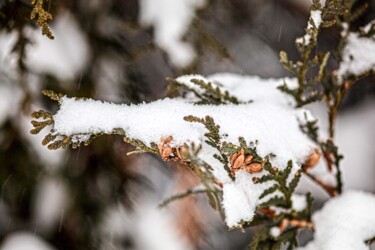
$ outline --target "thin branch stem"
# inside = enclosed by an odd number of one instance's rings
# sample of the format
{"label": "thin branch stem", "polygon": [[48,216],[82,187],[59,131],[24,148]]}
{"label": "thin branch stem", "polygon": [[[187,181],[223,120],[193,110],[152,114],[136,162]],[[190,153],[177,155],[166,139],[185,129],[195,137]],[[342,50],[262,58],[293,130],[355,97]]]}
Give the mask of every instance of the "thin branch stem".
{"label": "thin branch stem", "polygon": [[309,174],[306,170],[304,173],[313,181],[325,190],[331,197],[335,197],[337,194],[336,188],[331,186],[331,185],[325,183],[321,180],[315,176],[310,173]]}
{"label": "thin branch stem", "polygon": [[187,191],[174,195],[169,198],[165,200],[157,207],[162,208],[163,208],[167,206],[170,203],[174,201],[188,197],[188,196],[203,193],[209,193],[207,192],[216,193],[220,193],[220,191],[218,189],[217,191],[205,189],[188,189]]}

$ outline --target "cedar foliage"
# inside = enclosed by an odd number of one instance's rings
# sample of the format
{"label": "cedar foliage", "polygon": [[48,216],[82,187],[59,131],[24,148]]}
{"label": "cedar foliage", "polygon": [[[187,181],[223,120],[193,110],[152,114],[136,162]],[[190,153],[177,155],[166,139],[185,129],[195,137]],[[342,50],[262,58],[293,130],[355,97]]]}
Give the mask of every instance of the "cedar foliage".
{"label": "cedar foliage", "polygon": [[[296,42],[296,47],[301,59],[291,60],[286,52],[280,52],[280,62],[290,73],[298,79],[298,88],[292,89],[286,84],[279,89],[292,96],[296,101],[298,108],[313,102],[322,101],[326,103],[328,110],[330,139],[321,142],[318,135],[319,129],[316,122],[310,122],[301,125],[301,129],[319,146],[330,170],[336,168],[336,187],[327,186],[316,177],[308,173],[308,168],[304,168],[291,177],[291,161],[282,171],[271,166],[269,159],[275,155],[270,155],[263,158],[258,155],[256,149],[257,142],[246,142],[244,138],[240,138],[237,145],[225,141],[225,135],[220,133],[220,126],[209,116],[203,118],[190,116],[185,117],[185,121],[201,123],[207,129],[206,142],[218,151],[215,157],[221,162],[231,178],[234,178],[230,169],[230,157],[244,149],[245,154],[253,156],[253,161],[261,164],[263,169],[267,174],[258,179],[252,180],[256,183],[270,182],[274,184],[262,194],[261,199],[280,191],[281,196],[274,197],[258,206],[254,220],[241,223],[243,228],[259,225],[264,225],[254,236],[249,249],[280,249],[285,245],[290,249],[297,245],[297,238],[299,230],[304,227],[310,228],[312,204],[313,199],[310,194],[306,194],[307,206],[305,210],[298,212],[292,209],[291,197],[297,186],[301,175],[305,174],[313,180],[332,196],[342,191],[342,184],[340,166],[340,162],[343,157],[334,141],[335,122],[338,110],[348,89],[358,80],[364,76],[350,76],[342,81],[346,84],[341,84],[329,66],[332,60],[339,61],[345,41],[345,37],[339,42],[336,51],[320,51],[317,45],[321,29],[339,27],[344,23],[352,24],[366,11],[366,5],[358,5],[354,0],[327,0],[324,8],[319,1],[314,1],[311,10],[322,10],[323,23],[318,27],[309,19],[312,28],[306,29],[306,33],[312,38],[307,45]],[[206,194],[212,207],[216,209],[221,209],[221,191],[220,186],[209,171],[213,168],[196,157],[200,149],[192,145],[185,145],[188,149],[187,159],[183,164],[191,168],[200,178],[204,186],[204,189],[192,189],[172,197],[160,205],[165,206],[171,202],[195,194],[202,193]],[[241,103],[228,92],[224,92],[210,83],[196,79],[191,82],[202,91],[198,91],[170,78],[169,96],[183,96],[188,92],[193,93],[198,100],[197,105],[208,104],[221,105]],[[85,185],[90,185],[91,170],[87,167],[83,176],[73,176],[69,169],[62,170],[62,176],[69,176],[68,180],[75,186],[83,185],[78,196],[82,197],[82,204],[74,204],[81,209],[80,213],[84,214],[84,208],[92,204],[100,210],[100,202],[91,196],[87,198],[85,191]],[[32,2],[30,18],[36,19],[35,24],[42,27],[42,34],[53,40],[48,22],[54,17],[46,9],[49,1],[37,0]],[[93,32],[87,32],[99,48],[109,47],[130,60],[138,56],[140,52],[125,48],[114,39],[98,35]],[[136,87],[138,81],[143,81],[138,68],[134,64],[126,66],[126,80],[131,83],[126,85],[129,92],[128,100],[140,101],[145,91]],[[50,149],[66,148],[70,146],[77,149],[81,145],[74,140],[74,136],[56,140],[60,135],[51,132],[44,139],[42,143]],[[141,141],[128,138],[125,131],[116,128],[111,134],[123,136],[124,141],[136,147],[135,152],[148,152],[159,156],[160,152],[156,144],[148,146]],[[53,124],[53,115],[49,112],[40,110],[33,113],[33,119],[32,124],[34,128],[31,133],[36,134],[46,127]],[[95,143],[94,147],[100,147],[101,153],[95,157],[99,165],[106,165],[99,160],[111,151],[111,143],[106,143],[107,150]],[[203,32],[205,38],[221,53],[226,53],[212,36]],[[63,95],[50,91],[45,91],[42,93],[57,103]],[[282,227],[283,223],[287,225],[278,237],[269,236],[272,227]],[[86,247],[90,239],[78,238],[73,240],[75,247]],[[23,51],[28,42],[24,37],[20,36],[20,63],[23,59]],[[116,180],[117,187],[134,177],[127,173],[121,180]],[[93,79],[92,72],[87,71],[83,77],[85,81],[92,85]],[[85,141],[83,145],[88,146],[92,141],[104,134],[89,134],[90,139]],[[281,207],[284,211],[276,216],[268,210],[272,207]],[[370,32],[361,34],[369,37],[375,34],[374,24]],[[15,22],[4,22],[4,27],[12,29]],[[89,96],[88,86],[81,91],[82,96]],[[198,21],[193,25],[202,33],[202,26]],[[21,2],[19,9],[31,9]],[[30,184],[29,193],[35,188],[33,180]],[[86,235],[90,235],[90,230],[88,225],[84,230]],[[110,177],[115,173],[122,174],[117,170],[107,173]],[[57,88],[64,93],[71,93],[75,91],[61,89]],[[22,27],[26,25],[24,20],[17,22]],[[50,88],[54,86],[53,81],[46,86]],[[69,235],[68,229],[64,228],[64,234]],[[114,202],[113,197],[107,197],[110,202]],[[306,222],[302,223],[290,223],[291,221]],[[7,1],[6,6],[14,4]],[[112,167],[118,164],[112,161]],[[53,241],[62,242],[58,238]],[[102,167],[98,172],[105,171]],[[98,218],[96,213],[93,218]]]}

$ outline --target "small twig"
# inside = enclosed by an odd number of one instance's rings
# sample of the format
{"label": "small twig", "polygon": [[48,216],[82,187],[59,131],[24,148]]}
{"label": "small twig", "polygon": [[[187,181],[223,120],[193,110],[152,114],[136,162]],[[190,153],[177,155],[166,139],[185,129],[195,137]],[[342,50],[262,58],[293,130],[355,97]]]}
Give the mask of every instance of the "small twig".
{"label": "small twig", "polygon": [[218,189],[217,191],[204,189],[188,189],[188,190],[182,193],[177,194],[172,196],[169,198],[165,200],[157,207],[162,208],[163,208],[167,206],[170,203],[174,201],[188,197],[188,196],[203,193],[209,193],[207,192],[216,193],[220,193],[220,191]]}
{"label": "small twig", "polygon": [[282,220],[279,227],[280,232],[282,232],[289,226],[295,227],[298,228],[306,228],[313,229],[314,227],[313,223],[310,221],[298,219],[290,219],[290,220],[285,218],[285,219]]}
{"label": "small twig", "polygon": [[[330,105],[330,99],[327,100],[327,105],[329,108],[329,133],[330,139],[333,143],[334,141],[334,136],[337,113],[340,106],[347,90],[349,89],[353,82],[351,81],[346,81],[342,86],[337,96],[334,101],[334,105]],[[332,154],[329,152],[324,152],[323,157],[324,155],[325,161],[326,160],[329,171],[332,171],[334,165],[337,171],[336,172],[336,191],[339,193],[343,192],[342,191],[342,177],[341,170],[337,161],[335,164],[332,160]]]}
{"label": "small twig", "polygon": [[324,189],[331,197],[335,197],[337,194],[336,188],[331,186],[331,185],[325,183],[319,179],[315,176],[311,174],[306,171],[303,172],[313,181]]}

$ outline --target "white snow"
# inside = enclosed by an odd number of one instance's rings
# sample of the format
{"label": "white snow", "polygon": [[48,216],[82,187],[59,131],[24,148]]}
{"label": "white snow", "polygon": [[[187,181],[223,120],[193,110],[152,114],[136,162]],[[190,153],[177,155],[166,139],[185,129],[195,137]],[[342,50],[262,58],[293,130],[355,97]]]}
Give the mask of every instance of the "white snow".
{"label": "white snow", "polygon": [[[280,91],[277,88],[285,83],[291,89],[298,87],[298,83],[296,78],[285,78],[273,79],[275,78],[264,79],[257,76],[240,75],[231,73],[217,73],[212,75],[211,75],[206,78],[200,75],[186,75],[178,77],[176,81],[184,84],[195,91],[200,94],[204,93],[204,89],[191,82],[191,79],[204,80],[205,82],[209,81],[215,88],[218,86],[221,92],[228,91],[231,95],[236,97],[239,101],[244,102],[254,101],[257,102],[272,102],[287,106],[294,104],[294,99]],[[197,101],[196,97],[188,96],[184,98],[193,101]]]}
{"label": "white snow", "polygon": [[294,99],[280,91],[277,88],[285,83],[289,88],[293,89],[298,86],[298,82],[296,78],[277,78],[279,79],[272,78],[264,79],[257,76],[239,75],[234,74],[230,73],[217,73],[207,77],[208,80],[226,90],[232,95],[236,97],[241,101],[245,102],[249,101],[260,102],[262,101],[267,102],[272,102],[287,106],[294,104]]}
{"label": "white snow", "polygon": [[275,238],[279,237],[281,233],[280,229],[277,227],[275,226],[271,228],[270,231],[270,235]]}
{"label": "white snow", "polygon": [[236,176],[235,181],[224,184],[223,189],[223,201],[222,203],[225,210],[225,221],[229,228],[237,226],[241,221],[252,221],[256,207],[261,203],[269,199],[272,196],[268,196],[261,200],[259,200],[259,197],[263,192],[266,188],[270,187],[270,183],[254,184],[252,180],[253,177],[259,177],[263,175],[260,173],[254,174],[250,174],[247,172],[243,170],[236,172]]}
{"label": "white snow", "polygon": [[311,11],[311,17],[316,27],[319,28],[322,22],[322,18],[321,16],[322,12],[319,10],[315,10]]}
{"label": "white snow", "polygon": [[362,29],[365,33],[369,33],[374,26],[375,24],[375,20],[372,20],[372,21],[367,24],[367,25],[362,28]]}
{"label": "white snow", "polygon": [[255,77],[239,76],[226,74],[208,77],[211,81],[220,82],[223,88],[229,89],[241,100],[253,100],[253,102],[237,105],[232,104],[215,106],[209,105],[195,105],[183,99],[163,99],[151,103],[136,105],[118,105],[89,99],[85,100],[63,97],[59,111],[54,116],[55,123],[54,128],[56,132],[62,135],[83,135],[92,133],[109,132],[116,128],[123,128],[128,137],[141,140],[148,145],[152,142],[159,143],[161,137],[167,138],[170,134],[173,138],[173,146],[194,143],[203,147],[197,156],[213,167],[212,171],[216,179],[224,184],[224,199],[223,204],[225,209],[227,225],[231,227],[235,226],[242,220],[251,220],[255,209],[259,202],[258,197],[269,184],[256,184],[252,183],[252,177],[256,175],[241,171],[237,172],[235,183],[231,180],[220,162],[213,157],[216,150],[204,142],[204,135],[207,131],[202,124],[186,122],[182,118],[189,115],[200,117],[211,116],[220,127],[220,133],[228,135],[222,140],[237,144],[240,136],[244,137],[248,143],[258,141],[257,151],[260,156],[264,157],[273,152],[277,157],[271,159],[272,164],[281,169],[285,168],[289,160],[293,160],[294,166],[293,171],[296,171],[315,147],[315,146],[299,128],[298,118],[303,109],[294,109],[289,98],[276,88],[284,80],[262,80]]}
{"label": "white snow", "polygon": [[347,42],[343,50],[342,55],[342,61],[338,70],[338,78],[340,82],[346,77],[352,75],[358,76],[367,72],[368,71],[375,70],[375,37],[363,37],[358,33],[350,32],[347,36]]}
{"label": "white snow", "polygon": [[[316,31],[314,30],[319,28],[322,22],[321,11],[322,10],[312,10],[310,14],[310,19],[307,26],[307,31],[312,32]],[[300,37],[296,39],[296,43],[301,44],[305,46],[309,45],[311,38],[312,38],[310,34],[308,33],[307,33],[302,37]],[[313,22],[314,26],[311,24],[311,20]]]}
{"label": "white snow", "polygon": [[293,210],[298,211],[296,212],[300,212],[302,211],[307,207],[307,203],[306,198],[304,195],[293,194],[291,198],[292,200],[292,206]]}
{"label": "white snow", "polygon": [[196,54],[192,46],[186,42],[183,41],[183,37],[186,33],[194,17],[196,10],[204,6],[206,2],[205,0],[140,0],[140,13],[139,17],[141,25],[146,26],[153,26],[155,31],[154,38],[157,45],[167,53],[169,58],[174,65],[182,68],[188,66],[195,58]]}
{"label": "white snow", "polygon": [[313,216],[313,221],[315,229],[315,233],[314,240],[304,247],[298,249],[303,250],[353,250],[368,250],[369,248],[365,243],[365,241],[374,237],[375,235],[375,196],[372,194],[359,191],[347,191],[340,196],[331,199],[324,205],[323,209],[317,212]]}

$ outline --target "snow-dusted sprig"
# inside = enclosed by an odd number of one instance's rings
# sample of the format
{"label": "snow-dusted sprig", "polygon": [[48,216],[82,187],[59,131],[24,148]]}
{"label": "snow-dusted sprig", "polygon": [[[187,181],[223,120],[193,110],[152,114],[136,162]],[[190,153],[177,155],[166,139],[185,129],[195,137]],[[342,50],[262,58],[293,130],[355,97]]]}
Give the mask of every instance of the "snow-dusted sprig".
{"label": "snow-dusted sprig", "polygon": [[168,87],[168,91],[170,96],[183,96],[189,94],[194,94],[194,100],[193,98],[194,103],[201,104],[213,104],[215,105],[232,103],[233,104],[238,104],[241,102],[234,96],[230,95],[228,91],[220,89],[220,86],[205,80],[196,78],[189,79],[188,81],[182,81],[178,79],[174,79],[168,78],[170,84]]}
{"label": "snow-dusted sprig", "polygon": [[[285,168],[288,159],[293,159],[293,172],[297,170],[312,150],[314,145],[299,129],[297,118],[302,110],[296,110],[287,103],[276,100],[266,102],[262,100],[250,103],[219,105],[196,105],[189,100],[168,98],[150,103],[135,105],[116,104],[89,99],[79,98],[71,98],[52,92],[43,92],[48,96],[59,103],[59,108],[56,114],[41,113],[34,117],[50,121],[45,124],[33,122],[37,129],[34,133],[49,125],[54,126],[45,142],[49,143],[51,149],[63,148],[69,146],[77,147],[81,144],[87,145],[95,137],[106,134],[117,134],[126,138],[124,140],[137,147],[134,152],[150,152],[158,155],[165,161],[176,161],[191,169],[200,179],[213,208],[218,209],[223,208],[227,224],[229,228],[241,227],[241,223],[247,223],[253,220],[255,210],[260,203],[259,197],[270,185],[261,183],[257,184],[253,183],[252,178],[261,176],[266,173],[264,169],[264,158],[272,152],[279,155],[274,158],[270,158],[270,162],[281,169]],[[263,127],[271,128],[276,127],[284,133],[279,133],[272,130],[267,132],[263,131]],[[244,138],[249,140],[255,142],[248,144]],[[256,144],[257,138],[262,143]],[[268,93],[273,92],[270,86]],[[248,101],[251,97],[242,99]],[[297,142],[298,148],[294,148]],[[239,117],[242,122],[238,122]],[[244,137],[236,140],[240,136]],[[281,94],[280,98],[285,97]]]}
{"label": "snow-dusted sprig", "polygon": [[291,198],[297,186],[301,176],[301,172],[299,171],[296,172],[289,183],[288,182],[289,177],[291,173],[293,165],[291,161],[288,162],[288,166],[282,171],[272,166],[268,159],[264,165],[264,169],[269,173],[259,178],[254,180],[256,184],[257,183],[262,183],[271,181],[272,183],[275,182],[275,184],[270,187],[263,192],[260,197],[263,198],[274,193],[279,190],[282,196],[277,196],[272,198],[264,203],[260,204],[260,207],[278,206],[287,208],[292,206],[292,202]]}
{"label": "snow-dusted sprig", "polygon": [[[301,129],[314,141],[319,145],[326,161],[330,172],[336,167],[336,191],[333,191],[331,186],[327,185],[316,177],[306,173],[311,179],[321,186],[332,196],[341,192],[342,188],[341,172],[339,164],[342,157],[334,141],[335,128],[335,124],[337,113],[347,90],[353,83],[361,77],[370,73],[375,66],[375,61],[369,60],[362,58],[355,60],[358,56],[365,55],[369,52],[362,53],[351,49],[357,46],[365,47],[364,44],[370,46],[370,41],[371,37],[361,37],[371,33],[371,25],[363,29],[361,34],[349,32],[349,25],[360,16],[364,12],[366,5],[355,7],[356,0],[350,1],[342,1],[334,0],[327,1],[323,8],[318,0],[314,2],[311,8],[311,16],[307,27],[305,36],[296,40],[296,44],[302,60],[294,62],[290,60],[285,52],[280,52],[280,61],[298,80],[298,86],[293,88],[288,87],[286,83],[278,89],[294,97],[297,107],[303,106],[309,103],[317,101],[324,101],[328,108],[329,125],[328,132],[329,138],[325,140],[318,139],[318,128],[315,122],[311,121],[301,125]],[[336,50],[332,52],[324,52],[317,49],[318,36],[321,28],[331,27],[336,24],[342,28],[342,37]],[[328,60],[333,59],[332,54],[340,64],[339,70],[327,70]],[[351,72],[352,67],[361,69]],[[305,173],[309,168],[304,168]],[[365,43],[359,46],[360,42]],[[366,66],[366,70],[361,70]],[[365,51],[372,51],[368,49]]]}
{"label": "snow-dusted sprig", "polygon": [[325,203],[323,208],[319,211],[315,212],[312,218],[315,232],[313,240],[308,243],[305,247],[298,248],[299,250],[316,249],[332,250],[339,249],[352,249],[365,250],[371,248],[369,244],[374,237],[375,233],[375,215],[373,212],[375,208],[375,199],[374,194],[361,191],[348,190],[341,195],[331,199]]}
{"label": "snow-dusted sprig", "polygon": [[[271,154],[263,158],[256,152],[256,143],[252,142],[248,144],[244,138],[240,137],[238,146],[231,143],[222,143],[220,150],[224,152],[231,161],[231,174],[241,169],[253,173],[251,165],[256,163],[257,172],[265,172],[259,177],[253,177],[252,181],[257,184],[270,183],[269,188],[265,189],[258,199],[266,200],[257,206],[256,214],[252,221],[242,221],[241,227],[250,227],[262,224],[266,227],[259,231],[254,235],[253,240],[249,247],[252,249],[278,249],[283,245],[287,245],[291,248],[297,245],[298,228],[312,228],[311,217],[311,208],[313,199],[310,194],[306,194],[306,205],[303,210],[297,211],[294,207],[292,198],[301,177],[302,168],[296,172],[292,172],[293,166],[292,161],[289,161],[285,169],[282,170],[272,166],[270,159],[277,155]],[[277,236],[271,236],[271,230],[276,227],[279,232]]]}
{"label": "snow-dusted sprig", "polygon": [[[280,63],[298,79],[298,86],[295,88],[291,88],[286,84],[278,88],[296,99],[296,107],[300,107],[312,102],[322,100],[324,96],[317,86],[319,86],[323,79],[327,77],[326,69],[330,54],[329,52],[319,53],[315,53],[320,29],[332,26],[337,22],[339,16],[341,16],[347,12],[346,6],[343,1],[333,0],[328,0],[323,8],[320,1],[314,0],[310,12],[311,13],[306,30],[306,34],[302,37],[296,39],[296,46],[300,55],[301,59],[295,62],[289,60],[287,53],[283,51],[280,52]],[[314,69],[316,73],[312,73]],[[307,76],[312,74],[312,76]]]}
{"label": "snow-dusted sprig", "polygon": [[[42,145],[47,146],[51,150],[56,150],[60,148],[66,149],[69,145],[73,148],[78,148],[82,143],[87,146],[96,138],[103,135],[109,135],[111,134],[124,136],[123,140],[135,146],[136,150],[132,152],[144,152],[157,153],[159,152],[158,147],[154,142],[149,146],[139,140],[135,139],[131,139],[126,136],[125,131],[121,128],[115,128],[109,132],[83,133],[78,133],[70,135],[61,134],[57,132],[53,129],[45,136],[42,142]],[[31,122],[34,128],[29,132],[32,134],[38,134],[40,131],[49,126],[54,125],[54,119],[52,114],[48,112],[43,110],[39,110],[32,113],[32,118],[35,118]],[[42,93],[53,101],[57,101],[59,106],[61,104],[61,100],[65,96],[59,93],[56,93],[50,90],[43,90]],[[85,100],[85,98],[75,98],[78,99]]]}
{"label": "snow-dusted sprig", "polygon": [[[259,220],[263,220],[265,227],[254,234],[252,241],[249,247],[250,250],[255,250],[262,249],[266,250],[271,249],[294,249],[298,245],[297,238],[300,229],[308,228],[309,229],[313,229],[313,224],[311,221],[311,210],[313,199],[309,192],[301,198],[305,198],[306,205],[304,209],[298,211],[292,207],[288,209],[281,209],[276,213],[274,210],[270,209],[265,210],[262,215],[258,215]],[[264,219],[265,216],[269,219]],[[257,217],[253,220],[256,221]]]}
{"label": "snow-dusted sprig", "polygon": [[233,177],[231,174],[228,164],[229,164],[228,159],[225,154],[221,152],[221,148],[222,142],[221,140],[223,136],[221,135],[219,130],[220,126],[215,123],[213,118],[209,116],[207,116],[204,118],[200,118],[193,116],[186,116],[183,120],[190,122],[195,122],[200,123],[204,125],[208,131],[208,132],[203,135],[207,138],[205,141],[206,143],[217,150],[219,154],[214,154],[213,157],[220,161],[223,165],[224,169],[227,171],[229,176],[233,179]]}

